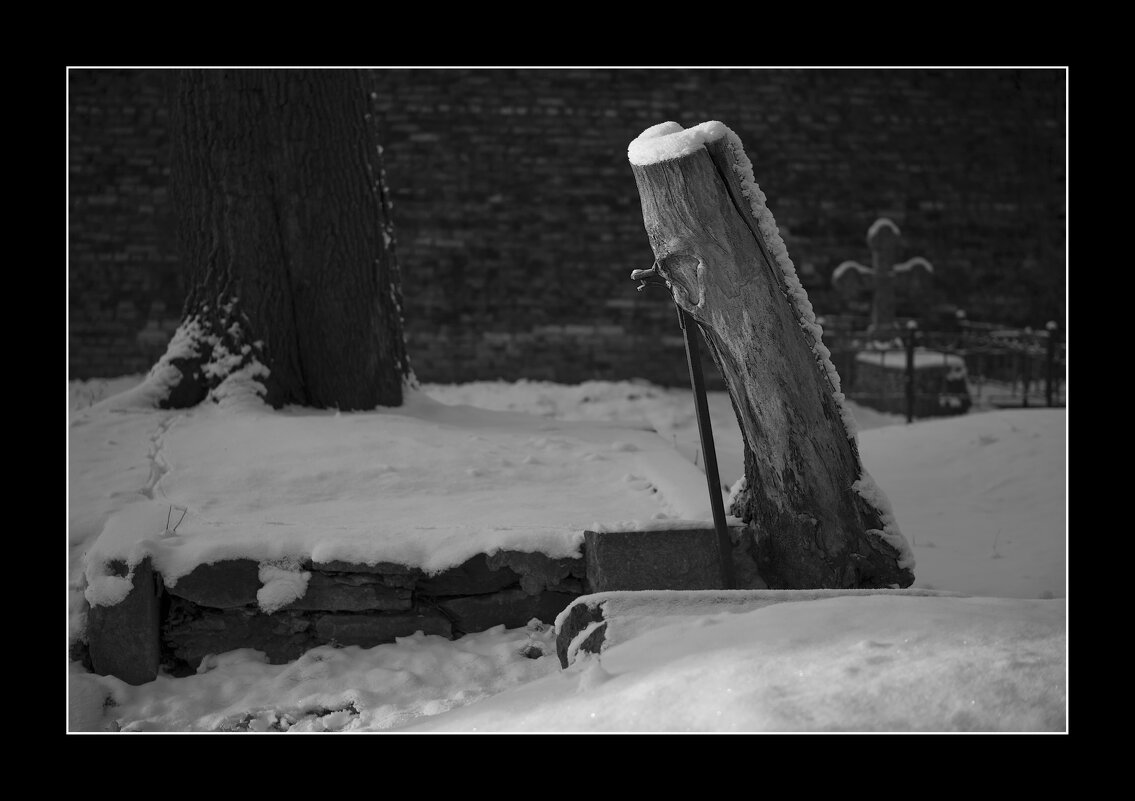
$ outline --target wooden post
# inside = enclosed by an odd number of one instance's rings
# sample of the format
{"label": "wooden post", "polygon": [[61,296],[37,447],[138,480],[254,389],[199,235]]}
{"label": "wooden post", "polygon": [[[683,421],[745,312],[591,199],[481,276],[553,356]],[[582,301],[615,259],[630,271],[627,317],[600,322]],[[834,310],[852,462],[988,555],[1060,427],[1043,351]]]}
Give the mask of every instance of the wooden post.
{"label": "wooden post", "polygon": [[[647,130],[630,148],[631,165],[638,186],[646,231],[662,278],[669,283],[675,303],[700,325],[709,351],[725,380],[746,445],[745,489],[730,511],[743,519],[755,534],[757,569],[771,588],[908,587],[913,581],[913,558],[884,497],[863,469],[826,347],[822,346],[807,297],[792,268],[738,138],[719,123],[707,123],[686,131],[670,123]],[[689,148],[680,141],[659,159],[650,137],[706,135]]]}

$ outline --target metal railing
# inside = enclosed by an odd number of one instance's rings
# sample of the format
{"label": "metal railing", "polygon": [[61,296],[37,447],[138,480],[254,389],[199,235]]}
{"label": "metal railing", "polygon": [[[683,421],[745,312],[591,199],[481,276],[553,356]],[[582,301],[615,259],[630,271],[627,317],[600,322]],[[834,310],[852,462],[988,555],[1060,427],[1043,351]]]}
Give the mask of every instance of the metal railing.
{"label": "metal railing", "polygon": [[[849,399],[880,410],[906,414],[908,422],[916,417],[955,414],[972,408],[983,409],[1017,407],[1062,407],[1066,405],[1067,344],[1055,324],[1036,330],[962,321],[948,330],[922,330],[912,321],[902,321],[895,336],[882,339],[862,330],[825,324],[823,337],[840,374],[844,393]],[[865,363],[902,372],[901,383],[894,379],[869,386],[860,377]],[[937,357],[943,360],[937,385],[928,373],[919,381],[918,370],[932,365]]]}

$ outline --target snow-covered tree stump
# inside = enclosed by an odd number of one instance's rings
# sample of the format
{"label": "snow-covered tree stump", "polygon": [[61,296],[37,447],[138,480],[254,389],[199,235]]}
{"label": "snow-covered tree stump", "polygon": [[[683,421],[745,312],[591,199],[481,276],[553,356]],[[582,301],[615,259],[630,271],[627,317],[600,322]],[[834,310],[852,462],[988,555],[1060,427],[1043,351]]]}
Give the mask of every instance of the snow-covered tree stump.
{"label": "snow-covered tree stump", "polygon": [[821,332],[739,139],[721,122],[708,122],[686,130],[671,122],[649,128],[630,145],[628,154],[639,189],[645,226],[657,261],[655,272],[668,283],[676,303],[695,319],[728,387],[746,445],[745,488],[735,495],[730,512],[742,518],[755,534],[757,565],[770,588],[853,588],[908,587],[913,581],[913,557],[885,498],[863,468],[858,454],[853,417],[843,405],[838,376],[821,341]]}

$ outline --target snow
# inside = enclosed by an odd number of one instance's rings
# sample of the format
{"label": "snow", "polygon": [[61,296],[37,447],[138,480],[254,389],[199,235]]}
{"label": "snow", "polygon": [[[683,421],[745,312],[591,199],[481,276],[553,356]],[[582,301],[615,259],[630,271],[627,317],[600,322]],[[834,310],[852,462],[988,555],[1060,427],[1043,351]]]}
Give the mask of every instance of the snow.
{"label": "snow", "polygon": [[883,530],[871,529],[868,533],[875,533],[895,549],[899,555],[897,562],[900,568],[913,569],[916,564],[914,556],[909,544],[898,528],[894,513],[887,498],[882,492],[869,474],[864,470],[857,481],[853,483],[851,489],[862,497],[879,512]]}
{"label": "snow", "polygon": [[782,603],[743,613],[706,615],[654,629],[571,667],[449,714],[420,719],[406,731],[604,732],[667,731],[719,732],[822,731],[1058,731],[1066,727],[1066,619],[1061,602],[987,598],[932,598],[875,595]]}
{"label": "snow", "polygon": [[695,152],[709,142],[716,141],[731,132],[720,122],[708,121],[684,130],[677,122],[669,121],[651,127],[642,132],[628,147],[628,159],[633,164],[642,166],[650,164],[679,158]]}
{"label": "snow", "polygon": [[[127,731],[262,731],[266,732],[383,731],[400,728],[424,716],[433,716],[543,677],[558,663],[554,655],[554,632],[543,624],[531,628],[507,630],[501,627],[453,641],[438,636],[418,634],[370,649],[317,647],[287,665],[268,665],[263,654],[251,649],[240,649],[205,659],[197,674],[177,679],[162,675],[149,684],[134,687],[112,677],[92,676],[73,664],[70,669],[72,730],[96,731],[106,729]],[[525,646],[534,643],[551,656],[531,660],[519,654]]]}
{"label": "snow", "polygon": [[867,242],[870,243],[883,229],[888,228],[892,230],[896,236],[901,236],[901,232],[899,228],[893,221],[888,218],[883,217],[876,220],[870,227],[867,234]]}
{"label": "snow", "polygon": [[[621,642],[626,642],[661,626],[695,621],[708,615],[731,614],[753,611],[773,604],[845,597],[866,597],[870,595],[890,595],[900,597],[939,595],[965,598],[964,594],[920,589],[862,590],[811,589],[807,590],[765,590],[642,591],[606,591],[582,597],[570,604],[559,614],[555,622],[557,630],[565,625],[574,608],[581,605],[602,610],[602,619],[589,624],[585,631],[592,631],[607,621],[616,621],[604,633],[603,650]],[[572,641],[578,646],[587,636],[582,632]]]}
{"label": "snow", "polygon": [[[687,529],[713,529],[715,525],[713,519],[701,520],[675,520],[662,517],[649,520],[635,520],[611,522],[596,522],[587,528],[598,533],[612,532],[674,530]],[[744,524],[739,518],[726,516],[726,526],[740,526]]]}
{"label": "snow", "polygon": [[964,594],[929,590],[837,589],[765,590],[701,590],[687,591],[667,590],[645,591],[609,591],[596,593],[577,599],[560,613],[555,622],[557,628],[566,620],[575,606],[584,605],[603,608],[605,618],[618,617],[700,616],[724,611],[731,612],[749,611],[778,603],[806,601],[842,597],[866,597],[870,595],[889,595],[898,597],[912,595],[965,597]]}
{"label": "snow", "polygon": [[[958,355],[921,348],[915,348],[913,361],[915,369],[920,369],[945,366],[955,370],[960,369],[964,371],[965,367],[964,359]],[[856,361],[870,364],[883,365],[889,365],[898,369],[905,369],[906,361],[906,351],[897,349],[889,351],[864,351],[856,354]]]}
{"label": "snow", "polygon": [[1066,593],[1067,547],[1067,422],[1065,410],[1040,408],[977,413],[873,429],[860,436],[860,455],[881,488],[885,488],[897,519],[901,522],[918,560],[914,588],[955,590],[969,595],[1020,598],[1064,598]]}
{"label": "snow", "polygon": [[133,584],[134,571],[130,570],[126,576],[118,576],[106,573],[101,573],[87,576],[87,583],[83,595],[91,606],[110,606],[120,603],[128,596]]}
{"label": "snow", "polygon": [[919,266],[929,273],[934,273],[933,265],[922,257],[915,257],[906,261],[893,265],[892,272],[907,272]]}
{"label": "snow", "polygon": [[729,488],[724,508],[727,510],[731,509],[734,503],[741,495],[747,487],[747,483],[743,474],[740,478],[730,484],[727,482],[726,484]]}
{"label": "snow", "polygon": [[[584,424],[442,404],[411,390],[403,407],[368,413],[342,413],[293,408],[276,414],[264,404],[205,404],[170,418],[157,412],[160,429],[152,434],[150,460],[162,473],[147,493],[129,497],[107,517],[85,560],[88,584],[97,584],[115,560],[134,566],[148,556],[170,585],[199,565],[234,558],[403,563],[435,573],[496,549],[542,552],[553,557],[578,556],[583,531],[596,519],[608,522],[670,518],[702,521],[712,518],[702,476],[671,444],[640,423],[638,428],[596,422]],[[85,423],[74,435],[74,444],[102,450],[111,464],[130,455],[101,442],[99,422],[115,420],[113,398],[79,419]],[[80,493],[94,496],[108,472],[96,468],[71,477]],[[175,533],[164,531],[171,507],[187,510]],[[439,486],[444,488],[445,504],[436,503]]]}
{"label": "snow", "polygon": [[874,269],[861,264],[853,260],[847,260],[839,264],[833,271],[831,280],[835,282],[839,280],[843,274],[849,271],[854,270],[863,275],[873,275]]}
{"label": "snow", "polygon": [[[887,496],[917,561],[915,591],[947,591],[969,597],[899,593],[784,596],[783,602],[750,608],[705,600],[623,633],[601,654],[560,671],[551,625],[493,629],[454,641],[421,633],[374,649],[318,647],[288,665],[268,665],[263,654],[247,649],[207,657],[192,677],[160,677],[137,688],[68,663],[69,731],[339,731],[1060,731],[1066,729],[1066,411],[1044,409],[1010,410],[915,422],[847,405],[859,417],[861,461]],[[538,382],[426,385],[400,409],[355,414],[208,403],[187,412],[146,408],[134,379],[77,383],[69,391],[69,637],[81,637],[88,592],[106,603],[128,580],[105,567],[115,557],[135,565],[144,554],[175,575],[197,561],[246,553],[261,562],[265,606],[300,593],[304,574],[287,561],[297,556],[408,561],[438,569],[475,550],[548,549],[552,555],[574,553],[583,529],[596,525],[641,527],[703,524],[710,521],[690,391],[633,382],[594,382],[569,386]],[[722,482],[734,486],[743,475],[741,438],[726,393],[709,393]]]}
{"label": "snow", "polygon": [[257,594],[257,606],[261,611],[270,614],[305,595],[311,573],[301,569],[299,564],[290,560],[281,560],[277,563],[267,562],[259,565],[258,576],[262,585]]}

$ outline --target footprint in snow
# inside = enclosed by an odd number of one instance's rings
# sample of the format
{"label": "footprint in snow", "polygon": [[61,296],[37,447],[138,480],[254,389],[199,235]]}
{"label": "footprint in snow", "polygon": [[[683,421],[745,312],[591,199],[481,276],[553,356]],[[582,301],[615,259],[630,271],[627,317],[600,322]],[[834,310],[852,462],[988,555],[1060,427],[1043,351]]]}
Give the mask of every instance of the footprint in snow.
{"label": "footprint in snow", "polygon": [[638,451],[638,447],[631,443],[620,441],[616,441],[611,444],[611,448],[613,451],[628,452]]}

